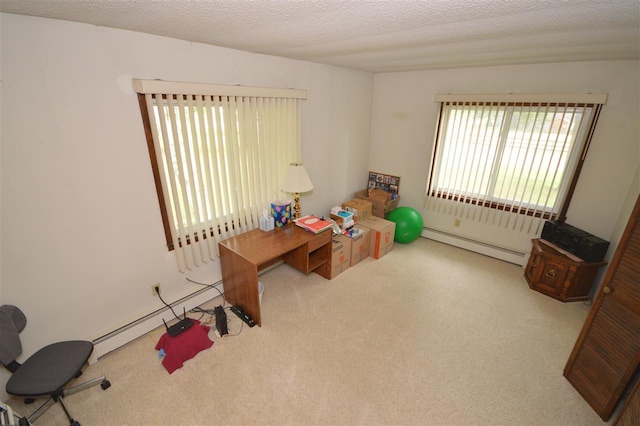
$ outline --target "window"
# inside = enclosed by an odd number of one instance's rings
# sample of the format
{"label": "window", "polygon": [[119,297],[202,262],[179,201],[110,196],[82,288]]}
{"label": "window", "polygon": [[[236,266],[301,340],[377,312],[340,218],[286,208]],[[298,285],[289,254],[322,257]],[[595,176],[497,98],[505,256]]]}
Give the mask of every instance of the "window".
{"label": "window", "polygon": [[215,257],[217,253],[217,242],[228,237],[257,227],[258,219],[270,206],[270,202],[281,195],[279,183],[288,164],[300,160],[300,99],[306,99],[306,91],[208,85],[140,80],[134,80],[134,87],[138,94],[168,247],[176,253],[179,269],[183,271]]}
{"label": "window", "polygon": [[522,99],[471,99],[453,100],[454,94],[439,97],[442,102],[427,192],[428,197],[442,199],[546,219],[564,219],[575,184],[599,113],[603,95],[578,95],[579,98],[595,98],[586,102],[543,100],[544,96],[513,95]]}

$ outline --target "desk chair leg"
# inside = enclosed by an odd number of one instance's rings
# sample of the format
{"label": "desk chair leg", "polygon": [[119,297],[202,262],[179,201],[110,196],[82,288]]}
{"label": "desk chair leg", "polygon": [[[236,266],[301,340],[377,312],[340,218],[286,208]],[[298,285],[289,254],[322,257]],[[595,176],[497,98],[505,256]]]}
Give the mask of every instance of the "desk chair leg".
{"label": "desk chair leg", "polygon": [[110,383],[104,375],[100,377],[96,378],[80,384],[71,387],[63,391],[63,396],[68,396],[86,389],[93,386],[100,384],[103,390],[110,388]]}
{"label": "desk chair leg", "polygon": [[73,419],[73,418],[65,404],[62,396],[60,396],[59,398],[58,396],[58,401],[61,405],[63,409],[69,420],[71,426],[80,426],[80,423]]}
{"label": "desk chair leg", "polygon": [[[102,389],[105,390],[110,387],[110,383],[105,376],[102,376],[74,386],[64,390],[62,394],[56,399],[61,405],[70,422],[71,425],[79,425],[79,423],[73,419],[63,400],[63,397],[79,392],[93,386],[100,384]],[[49,407],[57,401],[53,398],[49,398],[47,401],[28,417],[28,422],[31,423],[38,419]]]}
{"label": "desk chair leg", "polygon": [[56,402],[53,398],[50,398],[44,403],[35,411],[27,418],[27,420],[30,424],[36,420]]}

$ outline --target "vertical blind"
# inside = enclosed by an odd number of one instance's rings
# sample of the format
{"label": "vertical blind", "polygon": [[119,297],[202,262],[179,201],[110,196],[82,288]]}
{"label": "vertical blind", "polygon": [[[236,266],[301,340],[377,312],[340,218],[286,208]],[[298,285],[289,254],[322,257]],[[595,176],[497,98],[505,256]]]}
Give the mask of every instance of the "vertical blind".
{"label": "vertical blind", "polygon": [[139,94],[149,145],[168,244],[175,252],[180,272],[215,258],[218,253],[218,241],[257,227],[258,219],[270,206],[271,201],[282,196],[279,185],[287,165],[293,161],[300,161],[301,121],[300,100],[306,99],[306,91],[289,89],[273,89],[142,80],[134,80],[134,88]]}
{"label": "vertical blind", "polygon": [[606,99],[606,95],[440,95],[435,99],[442,102],[425,201],[427,209],[531,233],[537,233],[543,220],[561,218],[565,213],[602,104]]}

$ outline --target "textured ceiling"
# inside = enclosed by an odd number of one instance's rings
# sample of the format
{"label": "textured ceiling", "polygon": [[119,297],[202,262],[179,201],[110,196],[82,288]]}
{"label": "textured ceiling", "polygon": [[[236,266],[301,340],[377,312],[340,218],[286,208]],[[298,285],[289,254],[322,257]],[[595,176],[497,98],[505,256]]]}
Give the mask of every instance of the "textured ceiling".
{"label": "textured ceiling", "polygon": [[334,0],[202,0],[198,1],[116,0],[0,0],[0,11],[4,12],[60,19],[129,30],[260,53],[374,72],[385,72],[507,64],[575,61],[640,59],[640,4],[638,0]]}

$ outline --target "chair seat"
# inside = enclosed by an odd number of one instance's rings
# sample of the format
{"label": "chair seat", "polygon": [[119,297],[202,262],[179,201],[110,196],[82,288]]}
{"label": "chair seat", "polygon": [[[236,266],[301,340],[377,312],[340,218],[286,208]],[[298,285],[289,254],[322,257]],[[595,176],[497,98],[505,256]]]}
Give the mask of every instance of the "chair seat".
{"label": "chair seat", "polygon": [[65,341],[49,345],[41,349],[27,359],[9,379],[6,385],[6,393],[24,397],[34,397],[48,395],[58,392],[77,375],[88,360],[93,350],[93,342],[85,341]]}

